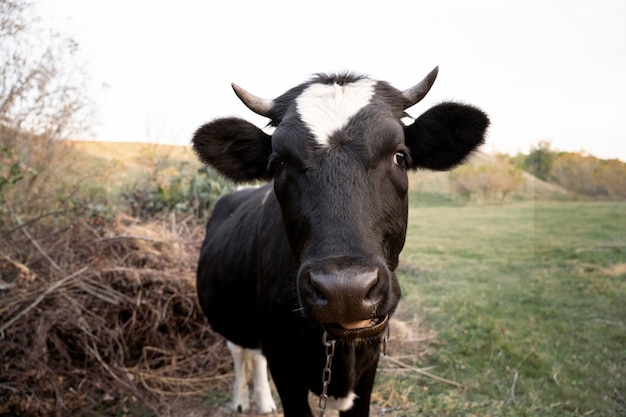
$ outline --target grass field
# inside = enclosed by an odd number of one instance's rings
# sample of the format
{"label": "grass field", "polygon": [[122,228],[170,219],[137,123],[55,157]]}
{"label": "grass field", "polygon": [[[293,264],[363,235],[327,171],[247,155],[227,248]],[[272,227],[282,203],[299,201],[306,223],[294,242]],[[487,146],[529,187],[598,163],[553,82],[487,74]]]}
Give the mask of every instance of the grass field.
{"label": "grass field", "polygon": [[400,314],[417,316],[426,330],[436,332],[435,341],[430,343],[427,356],[416,359],[415,367],[429,367],[432,373],[461,383],[464,388],[456,388],[413,373],[379,373],[377,384],[379,403],[388,410],[386,416],[626,416],[626,202],[520,202],[499,206],[460,206],[450,201],[413,195],[408,235],[399,274],[404,292]]}

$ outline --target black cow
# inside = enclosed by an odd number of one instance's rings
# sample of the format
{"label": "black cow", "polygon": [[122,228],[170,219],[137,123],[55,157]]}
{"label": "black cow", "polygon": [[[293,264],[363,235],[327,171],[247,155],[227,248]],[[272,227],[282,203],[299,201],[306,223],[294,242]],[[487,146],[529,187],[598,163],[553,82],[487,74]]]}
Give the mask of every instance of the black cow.
{"label": "black cow", "polygon": [[[268,386],[265,357],[281,399],[285,417],[312,416],[307,393],[324,394],[322,403],[341,410],[341,416],[367,416],[383,336],[401,295],[395,272],[405,239],[408,211],[408,170],[419,169],[446,170],[460,163],[483,142],[489,118],[481,111],[469,105],[448,102],[434,106],[410,124],[404,126],[405,110],[423,99],[437,76],[437,67],[417,85],[402,92],[387,83],[354,74],[319,75],[272,100],[261,99],[233,84],[234,91],[249,109],[268,118],[274,129],[271,135],[240,118],[220,118],[199,128],[191,140],[200,159],[234,182],[269,181],[265,185],[232,193],[219,200],[208,224],[199,261],[197,287],[200,303],[213,329],[225,337],[235,360],[236,379],[233,406],[245,411],[249,404],[244,362],[251,353],[256,374],[254,396],[259,412],[266,413],[276,408]],[[323,381],[331,374],[324,370],[328,357],[323,339],[336,348],[331,363],[332,377],[324,392]]]}

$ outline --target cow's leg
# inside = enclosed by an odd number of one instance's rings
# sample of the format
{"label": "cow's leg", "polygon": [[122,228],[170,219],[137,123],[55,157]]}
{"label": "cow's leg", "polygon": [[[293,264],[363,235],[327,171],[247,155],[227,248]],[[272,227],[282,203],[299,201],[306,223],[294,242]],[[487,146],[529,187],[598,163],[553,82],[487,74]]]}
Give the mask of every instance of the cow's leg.
{"label": "cow's leg", "polygon": [[273,380],[280,396],[285,417],[313,417],[308,401],[308,396],[309,390],[306,382],[306,378],[297,362],[293,361],[288,352],[276,352],[275,356],[271,357],[267,356]]}
{"label": "cow's leg", "polygon": [[262,414],[276,411],[277,408],[272,396],[268,375],[267,360],[260,350],[255,349],[249,351],[252,359],[253,373],[253,383],[254,389],[253,394],[253,398],[258,408],[258,412]]}
{"label": "cow's leg", "polygon": [[247,373],[247,358],[246,349],[229,341],[228,340],[227,345],[233,358],[234,365],[235,379],[234,383],[232,407],[235,411],[242,412],[248,411],[250,407],[249,400],[249,393]]}

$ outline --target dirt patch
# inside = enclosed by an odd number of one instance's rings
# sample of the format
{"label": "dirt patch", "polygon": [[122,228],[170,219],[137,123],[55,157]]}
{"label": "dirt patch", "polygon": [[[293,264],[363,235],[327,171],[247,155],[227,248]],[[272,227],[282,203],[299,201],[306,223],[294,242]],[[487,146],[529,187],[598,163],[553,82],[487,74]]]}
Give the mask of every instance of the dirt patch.
{"label": "dirt patch", "polygon": [[618,263],[605,268],[603,268],[603,272],[611,276],[617,276],[626,275],[626,263]]}

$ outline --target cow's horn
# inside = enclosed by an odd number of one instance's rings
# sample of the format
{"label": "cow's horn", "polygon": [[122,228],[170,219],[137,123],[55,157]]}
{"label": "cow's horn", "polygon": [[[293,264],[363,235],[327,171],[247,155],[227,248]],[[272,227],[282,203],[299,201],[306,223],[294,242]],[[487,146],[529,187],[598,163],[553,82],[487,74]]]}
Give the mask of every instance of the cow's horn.
{"label": "cow's horn", "polygon": [[438,67],[435,67],[421,82],[414,86],[410,88],[403,91],[403,95],[410,103],[404,108],[408,108],[414,105],[423,99],[428,92],[432,86],[437,76],[438,72]]}
{"label": "cow's horn", "polygon": [[273,106],[273,100],[265,99],[256,96],[245,90],[232,82],[232,87],[235,93],[238,97],[249,109],[258,114],[266,117],[270,117],[269,114],[270,111]]}

